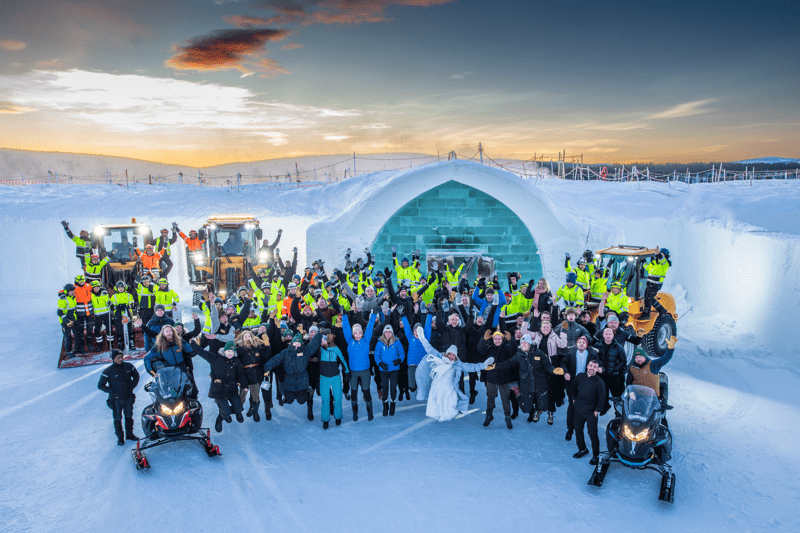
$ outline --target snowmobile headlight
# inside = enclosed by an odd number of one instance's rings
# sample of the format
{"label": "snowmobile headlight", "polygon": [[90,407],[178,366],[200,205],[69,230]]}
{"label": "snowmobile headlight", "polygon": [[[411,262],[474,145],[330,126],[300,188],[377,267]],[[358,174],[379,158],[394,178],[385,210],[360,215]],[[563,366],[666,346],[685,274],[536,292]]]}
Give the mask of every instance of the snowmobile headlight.
{"label": "snowmobile headlight", "polygon": [[640,442],[644,440],[648,437],[649,433],[649,429],[646,428],[642,431],[637,434],[634,434],[631,429],[628,425],[623,425],[623,434],[626,439],[633,442]]}
{"label": "snowmobile headlight", "polygon": [[163,404],[160,405],[162,414],[173,416],[181,413],[184,409],[184,404],[185,403],[181,402],[172,409]]}

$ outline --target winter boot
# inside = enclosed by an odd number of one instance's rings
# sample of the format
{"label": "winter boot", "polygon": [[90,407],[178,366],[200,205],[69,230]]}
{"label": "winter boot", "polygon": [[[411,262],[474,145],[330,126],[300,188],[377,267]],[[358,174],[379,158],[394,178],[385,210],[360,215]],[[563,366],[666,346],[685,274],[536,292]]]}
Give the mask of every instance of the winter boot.
{"label": "winter boot", "polygon": [[358,419],[358,406],[357,404],[353,404],[352,406],[353,416],[353,421],[357,421]]}
{"label": "winter boot", "polygon": [[491,411],[487,411],[486,413],[486,417],[483,423],[483,427],[488,427],[491,422],[493,419],[493,415]]}
{"label": "winter boot", "polygon": [[402,389],[398,391],[398,394],[397,401],[403,401],[404,397],[404,392]]}
{"label": "winter boot", "polygon": [[411,400],[410,391],[407,389],[405,392],[406,400]]}
{"label": "winter boot", "polygon": [[225,416],[224,419],[225,422],[230,424],[231,422],[232,424],[232,418],[229,414],[228,416]]}
{"label": "winter boot", "polygon": [[218,434],[222,431],[223,423],[223,419],[222,415],[218,415],[216,419],[215,426],[215,430]]}
{"label": "winter boot", "polygon": [[123,437],[121,436],[118,437],[117,445],[119,446],[123,446],[125,443],[125,441]]}
{"label": "winter boot", "polygon": [[329,428],[329,423],[330,422],[326,421],[324,422],[323,423],[323,429],[326,430]]}
{"label": "winter boot", "polygon": [[534,423],[538,423],[539,420],[542,412],[537,410],[533,412],[533,416],[532,420]]}
{"label": "winter boot", "polygon": [[133,432],[128,432],[126,436],[126,438],[127,440],[136,442],[140,440]]}
{"label": "winter boot", "polygon": [[568,429],[568,430],[565,436],[565,440],[567,441],[571,441],[574,432],[572,429]]}
{"label": "winter boot", "polygon": [[596,466],[598,464],[599,458],[598,456],[593,456],[591,460],[590,461],[590,465]]}
{"label": "winter boot", "polygon": [[384,417],[387,417],[389,413],[389,403],[388,401],[384,401],[383,404],[383,411],[382,413]]}
{"label": "winter boot", "polygon": [[394,416],[395,414],[396,402],[392,401],[390,404],[389,413],[390,416]]}
{"label": "winter boot", "polygon": [[235,414],[236,419],[239,423],[243,423],[244,421],[244,417],[241,412]]}
{"label": "winter boot", "polygon": [[248,417],[252,417],[253,411],[253,405],[252,398],[249,402],[249,407],[246,413],[247,418]]}
{"label": "winter boot", "polygon": [[589,453],[588,449],[584,448],[576,452],[573,456],[574,458],[579,459],[589,454]]}
{"label": "winter boot", "polygon": [[505,416],[505,420],[507,428],[509,429],[513,429],[512,419],[511,416]]}
{"label": "winter boot", "polygon": [[370,403],[371,404],[367,404],[367,407],[368,421],[372,421],[374,419],[373,408],[372,404]]}
{"label": "winter boot", "polygon": [[511,418],[513,420],[517,418],[519,413],[519,408],[518,403],[512,407],[512,411]]}
{"label": "winter boot", "polygon": [[335,424],[336,426],[340,426],[342,422],[342,419],[335,419]]}
{"label": "winter boot", "polygon": [[126,429],[125,433],[126,435],[126,439],[132,441],[139,441],[139,438],[133,433],[134,427],[134,422],[132,418],[126,419],[125,423]]}
{"label": "winter boot", "polygon": [[553,425],[554,423],[554,413],[552,412],[548,412],[548,417],[547,422],[549,425]]}
{"label": "winter boot", "polygon": [[471,391],[470,394],[469,401],[469,405],[473,405],[478,394],[478,392],[476,391]]}
{"label": "winter boot", "polygon": [[258,412],[259,408],[259,403],[255,403],[251,401],[251,405],[253,421],[255,422],[259,422],[260,420],[260,416]]}
{"label": "winter boot", "polygon": [[313,397],[308,400],[307,407],[307,417],[309,421],[313,421],[314,420],[313,409]]}
{"label": "winter boot", "polygon": [[271,411],[271,407],[270,403],[265,403],[265,419],[269,422],[272,418]]}
{"label": "winter boot", "polygon": [[527,419],[528,424],[529,423],[534,421],[534,417],[535,411],[533,410],[531,410]]}

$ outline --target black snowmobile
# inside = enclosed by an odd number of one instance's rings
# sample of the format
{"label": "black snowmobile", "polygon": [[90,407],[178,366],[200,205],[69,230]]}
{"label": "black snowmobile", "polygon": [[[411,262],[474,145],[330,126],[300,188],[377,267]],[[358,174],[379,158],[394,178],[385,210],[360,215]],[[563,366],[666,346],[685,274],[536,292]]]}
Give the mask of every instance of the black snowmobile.
{"label": "black snowmobile", "polygon": [[192,386],[187,374],[178,367],[165,367],[158,370],[153,381],[144,386],[145,391],[151,394],[154,403],[145,407],[142,413],[142,426],[146,437],[138,442],[136,449],[131,451],[138,470],[150,468],[150,464],[143,450],[167,443],[182,440],[198,440],[209,457],[220,455],[219,447],[211,443],[210,430],[202,427],[203,413],[201,404],[197,400],[189,398],[189,391]]}
{"label": "black snowmobile", "polygon": [[660,473],[662,477],[659,500],[672,503],[674,499],[675,476],[668,462],[671,458],[672,446],[672,436],[664,418],[666,410],[673,408],[661,401],[652,388],[639,385],[630,385],[626,389],[621,398],[613,398],[616,417],[609,422],[606,431],[606,439],[608,451],[600,454],[599,461],[588,483],[600,487],[612,462],[617,462],[634,469],[651,469]]}

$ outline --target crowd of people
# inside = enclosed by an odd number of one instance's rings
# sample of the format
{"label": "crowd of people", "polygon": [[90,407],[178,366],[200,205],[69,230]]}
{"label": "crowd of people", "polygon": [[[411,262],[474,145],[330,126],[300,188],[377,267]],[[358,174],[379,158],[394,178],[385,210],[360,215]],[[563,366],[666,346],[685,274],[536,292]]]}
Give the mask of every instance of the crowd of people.
{"label": "crowd of people", "polygon": [[[198,396],[193,359],[197,355],[209,362],[211,383],[207,396],[217,403],[216,432],[235,419],[270,420],[274,404],[306,403],[308,421],[315,420],[314,397],[322,399],[320,418],[325,429],[343,422],[342,401],[351,401],[353,421],[365,413],[368,421],[374,420],[373,378],[381,416],[395,416],[397,401],[427,401],[426,415],[443,422],[467,411],[479,398],[478,381],[485,383],[485,427],[492,423],[498,395],[506,427],[511,430],[521,411],[534,424],[546,413],[547,424],[554,425],[556,413],[566,402],[566,440],[576,439],[579,458],[589,454],[583,430],[588,428],[594,464],[599,454],[598,419],[610,409],[609,397],[620,395],[628,383],[644,384],[659,392],[659,371],[671,358],[677,338],[671,337],[665,355],[652,360],[639,345],[645,332],[628,326],[628,298],[620,281],[608,282],[608,271],[587,250],[573,269],[567,253],[565,284],[554,291],[546,278],[522,282],[519,272],[508,272],[505,291],[496,275],[490,279],[480,276],[471,284],[460,267],[432,264],[426,276],[422,274],[419,249],[400,259],[392,247],[392,264],[379,270],[368,248],[364,257],[352,261],[349,249],[341,266],[328,272],[320,259],[297,274],[295,262],[276,260],[269,270],[251,271],[249,281],[225,302],[208,290],[189,327],[171,317],[178,295],[168,296],[169,286],[161,280],[152,292],[139,290],[151,286],[147,278],[139,280],[135,299],[123,288],[83,317],[85,324],[89,316],[135,312],[139,318],[135,322],[149,342],[144,369],[153,376],[162,367],[179,367],[188,374],[194,398]],[[126,401],[139,379],[116,350],[113,363],[103,374],[99,387],[109,393],[119,444],[126,437],[134,441],[131,407]],[[645,314],[658,305],[654,298],[671,263],[668,250],[660,250],[646,268],[655,292],[649,286]],[[89,269],[64,289],[68,298],[87,290],[93,306],[96,288],[84,289],[80,279],[89,274]],[[58,315],[74,327],[81,315],[68,305],[64,312]],[[637,347],[629,362],[624,346],[627,342]]]}

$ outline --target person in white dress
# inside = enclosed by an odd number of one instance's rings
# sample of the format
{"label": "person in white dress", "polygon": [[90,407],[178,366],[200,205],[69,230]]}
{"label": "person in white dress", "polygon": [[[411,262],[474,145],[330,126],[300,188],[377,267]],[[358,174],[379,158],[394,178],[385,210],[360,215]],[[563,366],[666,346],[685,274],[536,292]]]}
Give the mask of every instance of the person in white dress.
{"label": "person in white dress", "polygon": [[453,419],[459,412],[467,413],[469,409],[469,403],[467,395],[459,390],[458,381],[463,372],[476,372],[493,368],[494,358],[490,357],[482,363],[472,364],[462,362],[457,356],[457,348],[454,344],[444,352],[440,352],[431,346],[425,337],[422,328],[418,328],[418,336],[426,351],[427,355],[418,366],[416,373],[418,400],[427,400],[426,416],[433,418],[441,422]]}

